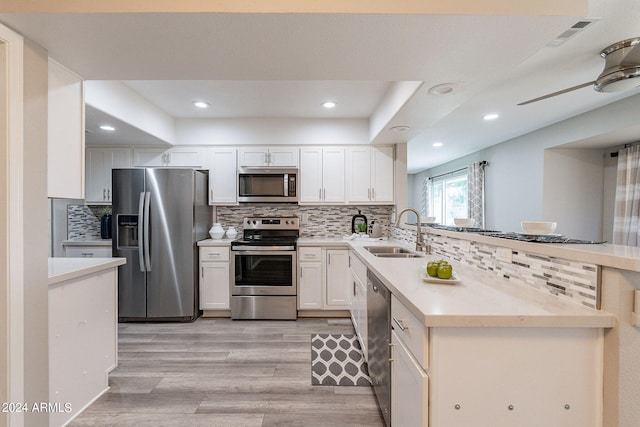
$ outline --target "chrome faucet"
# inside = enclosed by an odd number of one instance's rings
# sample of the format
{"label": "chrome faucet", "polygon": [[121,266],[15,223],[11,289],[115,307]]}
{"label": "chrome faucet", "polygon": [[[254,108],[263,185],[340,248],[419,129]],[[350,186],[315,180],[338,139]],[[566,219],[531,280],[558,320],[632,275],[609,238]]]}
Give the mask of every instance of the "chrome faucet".
{"label": "chrome faucet", "polygon": [[416,251],[426,251],[426,246],[422,234],[420,214],[416,209],[410,208],[405,208],[398,214],[396,222],[396,227],[400,227],[400,221],[402,214],[408,211],[413,212],[417,217],[417,224],[416,228],[417,232],[416,239]]}

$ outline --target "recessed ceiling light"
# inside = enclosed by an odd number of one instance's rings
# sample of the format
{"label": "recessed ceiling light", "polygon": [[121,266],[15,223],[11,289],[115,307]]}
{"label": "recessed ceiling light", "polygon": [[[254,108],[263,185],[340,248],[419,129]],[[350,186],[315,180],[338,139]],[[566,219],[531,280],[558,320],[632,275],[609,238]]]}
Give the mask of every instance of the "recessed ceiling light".
{"label": "recessed ceiling light", "polygon": [[396,132],[405,132],[411,129],[410,128],[409,126],[395,126],[388,129],[391,131]]}
{"label": "recessed ceiling light", "polygon": [[482,118],[485,120],[493,120],[498,118],[499,116],[498,114],[494,113],[489,113],[491,114],[487,114]]}
{"label": "recessed ceiling light", "polygon": [[105,131],[115,131],[115,127],[108,125],[101,125],[100,128],[101,129]]}
{"label": "recessed ceiling light", "polygon": [[322,103],[322,106],[327,109],[331,109],[335,107],[336,105],[336,103],[332,101],[327,101]]}
{"label": "recessed ceiling light", "polygon": [[456,84],[452,83],[444,83],[431,87],[428,91],[428,93],[434,95],[446,95],[454,91]]}
{"label": "recessed ceiling light", "polygon": [[432,144],[433,147],[438,148],[442,147],[443,145],[443,143],[441,142],[436,142]]}
{"label": "recessed ceiling light", "polygon": [[209,105],[207,102],[201,101],[194,101],[193,104],[195,107],[203,109],[209,107]]}

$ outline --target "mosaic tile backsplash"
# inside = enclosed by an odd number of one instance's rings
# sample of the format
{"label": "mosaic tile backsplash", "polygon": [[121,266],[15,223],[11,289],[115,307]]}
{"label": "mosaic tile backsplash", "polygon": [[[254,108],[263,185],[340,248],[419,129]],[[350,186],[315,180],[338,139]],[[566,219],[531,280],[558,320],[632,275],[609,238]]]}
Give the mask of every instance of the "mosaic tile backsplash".
{"label": "mosaic tile backsplash", "polygon": [[67,222],[68,228],[68,240],[79,240],[100,239],[100,219],[102,216],[102,211],[106,208],[103,206],[69,205],[67,207],[68,218]]}
{"label": "mosaic tile backsplash", "polygon": [[[510,264],[496,259],[497,246],[436,235],[427,234],[427,243],[431,245],[432,254],[448,258],[503,277],[518,285],[525,285],[554,295],[562,299],[589,307],[597,310],[600,282],[600,269],[598,265],[573,261],[521,251],[512,250],[512,260]],[[409,244],[415,244],[415,233],[408,230],[391,227],[390,234],[392,238],[403,241]]]}
{"label": "mosaic tile backsplash", "polygon": [[252,204],[236,206],[217,207],[217,221],[226,229],[230,226],[234,226],[241,234],[242,230],[242,221],[244,217],[281,216],[295,216],[300,218],[300,237],[338,237],[351,234],[351,219],[360,209],[362,214],[366,216],[369,224],[373,221],[381,225],[383,236],[388,236],[393,206],[346,206],[342,205],[330,206],[308,206],[273,204]]}

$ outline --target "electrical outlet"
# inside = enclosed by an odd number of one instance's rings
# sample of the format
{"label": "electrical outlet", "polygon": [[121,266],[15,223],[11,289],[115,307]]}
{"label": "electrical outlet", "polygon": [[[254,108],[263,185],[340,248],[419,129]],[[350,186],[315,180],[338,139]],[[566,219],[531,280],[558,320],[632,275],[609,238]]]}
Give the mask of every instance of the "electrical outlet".
{"label": "electrical outlet", "polygon": [[495,252],[495,256],[496,260],[501,261],[507,263],[511,263],[512,261],[512,250],[509,248],[497,247]]}

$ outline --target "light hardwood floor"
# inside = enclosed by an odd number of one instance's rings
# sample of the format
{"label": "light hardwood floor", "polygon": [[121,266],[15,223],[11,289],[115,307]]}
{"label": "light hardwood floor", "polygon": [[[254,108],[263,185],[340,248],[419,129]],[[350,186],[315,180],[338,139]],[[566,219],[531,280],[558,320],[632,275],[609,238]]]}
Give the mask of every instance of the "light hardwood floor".
{"label": "light hardwood floor", "polygon": [[109,375],[110,390],[77,417],[69,426],[341,426],[384,426],[371,387],[355,387],[311,386],[310,339],[313,333],[354,333],[349,319],[299,319],[295,321],[233,321],[229,319],[201,319],[189,324],[144,324],[128,323],[119,325],[119,366]]}

